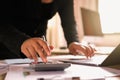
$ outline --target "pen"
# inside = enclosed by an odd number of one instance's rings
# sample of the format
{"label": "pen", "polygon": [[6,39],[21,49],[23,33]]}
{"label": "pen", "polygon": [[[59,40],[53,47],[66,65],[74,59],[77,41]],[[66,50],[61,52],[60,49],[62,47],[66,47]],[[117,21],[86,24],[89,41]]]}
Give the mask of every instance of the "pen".
{"label": "pen", "polygon": [[47,41],[44,35],[41,37],[44,41]]}
{"label": "pen", "polygon": [[[47,43],[46,37],[43,35],[41,38]],[[47,53],[43,50],[44,55],[47,57]],[[44,62],[45,65],[47,62]]]}

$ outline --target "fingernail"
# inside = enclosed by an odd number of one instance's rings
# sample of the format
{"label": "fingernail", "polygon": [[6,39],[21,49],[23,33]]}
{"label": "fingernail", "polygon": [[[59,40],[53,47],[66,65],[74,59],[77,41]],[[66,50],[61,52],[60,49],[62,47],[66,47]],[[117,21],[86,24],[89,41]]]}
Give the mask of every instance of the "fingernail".
{"label": "fingernail", "polygon": [[47,63],[47,59],[44,58],[43,61],[45,63]]}

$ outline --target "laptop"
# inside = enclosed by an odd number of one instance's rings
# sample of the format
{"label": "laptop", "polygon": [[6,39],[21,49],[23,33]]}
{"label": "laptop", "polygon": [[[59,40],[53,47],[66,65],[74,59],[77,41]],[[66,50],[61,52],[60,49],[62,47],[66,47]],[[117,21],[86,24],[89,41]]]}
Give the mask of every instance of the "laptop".
{"label": "laptop", "polygon": [[88,9],[84,8],[80,8],[80,10],[81,12],[83,25],[84,35],[89,36],[103,36],[101,25],[100,16],[98,12],[96,11],[95,11]]}
{"label": "laptop", "polygon": [[118,45],[116,45],[118,46],[114,48],[112,52],[108,55],[99,55],[95,54],[95,56],[94,56],[90,59],[86,59],[84,55],[83,57],[85,58],[77,59],[65,59],[60,61],[65,62],[72,63],[85,65],[98,66],[109,66],[120,65],[120,60],[119,62],[120,58],[120,44]]}

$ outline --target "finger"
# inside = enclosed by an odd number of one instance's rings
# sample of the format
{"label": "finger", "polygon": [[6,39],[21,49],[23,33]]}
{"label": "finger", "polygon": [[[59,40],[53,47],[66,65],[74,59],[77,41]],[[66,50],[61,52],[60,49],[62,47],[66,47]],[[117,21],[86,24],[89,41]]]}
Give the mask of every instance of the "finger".
{"label": "finger", "polygon": [[78,53],[79,51],[81,55],[82,54],[86,56],[88,59],[90,55],[91,50],[90,52],[90,49],[85,45],[79,45],[81,46],[77,49]]}
{"label": "finger", "polygon": [[31,47],[27,48],[28,52],[32,55],[32,60],[33,58],[36,63],[38,60],[37,54],[35,53],[37,53],[34,48],[35,47],[29,46]]}
{"label": "finger", "polygon": [[83,45],[79,45],[82,47],[79,47],[77,51],[81,54],[82,54],[88,57],[87,54],[86,47]]}
{"label": "finger", "polygon": [[91,50],[91,57],[95,55],[95,51],[97,51],[91,46],[89,46]]}
{"label": "finger", "polygon": [[53,50],[55,48],[53,46],[49,46],[50,50]]}
{"label": "finger", "polygon": [[48,57],[49,56],[51,55],[50,47],[49,49],[48,45],[44,45],[42,46],[44,50]]}
{"label": "finger", "polygon": [[46,63],[47,61],[47,57],[45,53],[43,52],[45,51],[43,51],[39,49],[40,50],[37,50],[39,56],[41,57],[42,61]]}
{"label": "finger", "polygon": [[92,50],[96,51],[96,48],[94,44],[89,44],[89,45],[92,49]]}
{"label": "finger", "polygon": [[51,55],[51,51],[48,45],[45,41],[38,41],[38,43],[43,49],[47,55]]}
{"label": "finger", "polygon": [[88,52],[89,54],[89,50],[86,46],[82,46],[84,47],[83,50],[84,55],[88,58],[89,56]]}
{"label": "finger", "polygon": [[87,46],[85,46],[86,48],[86,57],[89,58],[90,57],[91,59],[91,52],[92,54],[91,49],[91,48]]}
{"label": "finger", "polygon": [[70,53],[74,55],[77,55],[78,53],[74,48],[70,50]]}
{"label": "finger", "polygon": [[90,45],[87,45],[81,44],[81,46],[83,49],[82,48],[83,52],[88,59],[90,56],[90,59],[93,54],[93,50],[91,46],[90,48]]}
{"label": "finger", "polygon": [[79,44],[79,45],[74,46],[76,47],[69,47],[70,52],[74,55],[80,54],[84,54],[84,56],[86,52],[85,51],[85,47],[83,45]]}
{"label": "finger", "polygon": [[47,63],[45,62],[47,62],[46,54],[44,54],[44,50],[43,49],[40,45],[36,44],[36,46],[34,46],[35,50],[41,58],[43,62]]}
{"label": "finger", "polygon": [[88,55],[87,56],[91,58],[93,55],[94,57],[94,49],[90,46],[88,45],[86,48],[87,53]]}
{"label": "finger", "polygon": [[25,49],[23,49],[21,50],[27,58],[33,59],[32,58],[32,56],[27,49],[26,47]]}

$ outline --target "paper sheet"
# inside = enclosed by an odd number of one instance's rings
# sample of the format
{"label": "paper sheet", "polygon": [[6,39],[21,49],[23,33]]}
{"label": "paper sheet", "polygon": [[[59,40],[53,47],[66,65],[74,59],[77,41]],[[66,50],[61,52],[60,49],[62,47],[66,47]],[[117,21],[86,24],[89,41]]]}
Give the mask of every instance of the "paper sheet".
{"label": "paper sheet", "polygon": [[7,74],[6,78],[4,79],[7,80],[17,80],[15,79],[20,80],[36,80],[42,78],[44,78],[46,80],[72,80],[73,77],[77,77],[81,79],[82,80],[89,80],[93,79],[100,80],[105,80],[105,78],[113,76],[120,75],[120,70],[113,69],[105,67],[96,67],[88,66],[78,65],[72,64],[72,66],[66,69],[64,70],[66,71],[51,71],[43,72],[45,71],[37,72],[36,72],[32,70],[28,70],[27,72],[31,73],[28,75],[24,75],[23,72],[25,72],[24,68],[23,67],[27,66],[25,65],[11,65],[10,70]]}

